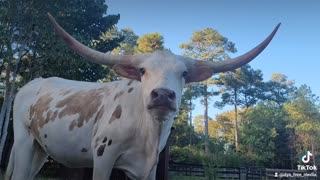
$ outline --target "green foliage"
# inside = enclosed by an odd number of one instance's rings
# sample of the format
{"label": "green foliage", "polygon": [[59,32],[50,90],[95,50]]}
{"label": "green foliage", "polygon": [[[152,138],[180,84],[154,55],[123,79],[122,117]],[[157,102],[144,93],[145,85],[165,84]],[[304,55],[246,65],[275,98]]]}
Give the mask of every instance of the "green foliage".
{"label": "green foliage", "polygon": [[263,99],[274,102],[281,108],[286,101],[290,98],[290,94],[295,91],[294,82],[295,81],[289,81],[285,75],[279,73],[275,73],[271,75],[271,80],[265,83],[264,82],[263,92],[264,90],[264,95]]}
{"label": "green foliage", "polygon": [[203,151],[199,151],[199,150],[192,146],[179,147],[177,146],[171,146],[170,149],[170,161],[178,163],[187,163],[198,164],[202,164],[202,161],[204,156]]}
{"label": "green foliage", "polygon": [[225,154],[223,150],[222,153],[213,153],[205,156],[203,160],[204,165],[208,166],[209,169],[213,169],[214,168],[223,166],[232,167],[238,167],[245,164],[246,160],[244,157],[240,156],[238,155],[240,154],[231,151],[226,153]]}
{"label": "green foliage", "polygon": [[163,36],[156,32],[154,33],[144,34],[143,36],[139,37],[131,30],[133,29],[125,28],[127,29],[122,29],[119,33],[124,39],[120,44],[120,46],[116,48],[111,52],[114,54],[119,54],[130,55],[144,53],[150,53],[159,50],[164,50],[163,42]]}
{"label": "green foliage", "polygon": [[121,29],[120,34],[124,39],[120,44],[120,46],[116,48],[111,52],[114,54],[118,54],[131,55],[135,54],[137,50],[136,51],[137,45],[137,41],[139,37],[134,33],[132,29],[126,28],[125,29]]}
{"label": "green foliage", "polygon": [[247,112],[243,114],[242,119],[241,142],[241,146],[240,151],[246,153],[247,157],[252,161],[256,161],[257,165],[268,165],[272,163],[272,161],[275,157],[275,138],[278,134],[276,130],[276,122],[277,124],[276,113],[273,107],[267,104],[267,105],[260,103],[255,107],[251,108],[247,110]]}
{"label": "green foliage", "polygon": [[320,114],[319,97],[313,94],[309,86],[303,85],[292,95],[292,98],[283,106],[287,114],[286,120],[288,124],[287,123],[287,128],[292,132],[291,141],[293,146],[297,152],[296,158],[298,159],[300,157],[308,150],[314,150],[313,154],[318,154],[318,152],[320,141]]}
{"label": "green foliage", "polygon": [[4,46],[8,48],[0,48],[7,50],[5,59],[12,59],[14,54],[24,54],[21,64],[20,74],[24,81],[28,81],[37,77],[46,77],[57,76],[70,79],[89,81],[97,81],[110,71],[100,65],[85,61],[69,49],[61,39],[55,35],[54,30],[47,17],[47,12],[52,13],[59,23],[72,35],[85,44],[90,46],[94,46],[97,50],[106,52],[116,47],[121,40],[120,38],[108,39],[103,39],[103,34],[112,28],[116,24],[119,19],[119,15],[111,15],[105,16],[107,5],[102,0],[96,1],[85,0],[81,1],[30,1],[6,0],[2,2],[2,10],[7,12],[6,17],[1,16],[0,24],[5,26],[0,29],[0,35],[4,37],[5,42]]}
{"label": "green foliage", "polygon": [[173,143],[174,144],[181,147],[189,145],[197,145],[201,143],[200,137],[198,133],[195,132],[191,122],[191,117],[190,112],[192,112],[193,106],[192,102],[191,100],[195,97],[194,93],[193,88],[186,88],[183,93],[182,98],[180,109],[176,118],[173,125],[174,129],[171,134],[171,139]]}
{"label": "green foliage", "polygon": [[196,31],[193,33],[189,43],[184,43],[179,46],[180,48],[185,50],[183,54],[186,56],[189,56],[197,59],[204,60],[214,60],[212,59],[221,60],[227,59],[229,58],[226,52],[228,52],[235,53],[236,51],[234,43],[230,42],[226,37],[224,37],[215,30],[211,28],[207,28],[199,31]]}
{"label": "green foliage", "polygon": [[157,32],[153,33],[146,34],[140,37],[137,41],[137,51],[140,53],[149,53],[153,52],[157,50],[162,50],[164,49],[163,42],[164,44],[163,38],[164,37]]}
{"label": "green foliage", "polygon": [[[211,28],[207,28],[199,31],[195,31],[190,39],[190,42],[181,44],[179,47],[184,50],[183,55],[192,57],[193,58],[201,60],[209,60],[211,61],[215,59],[220,60],[228,59],[227,51],[232,53],[236,52],[236,50],[233,43],[229,41],[215,30]],[[205,135],[205,139],[208,140],[209,136],[208,108],[210,97],[216,95],[216,92],[212,92],[208,89],[213,83],[213,79],[211,78],[203,82],[195,84],[196,88],[192,88],[192,86],[188,87],[194,89],[194,94],[198,97],[202,97],[202,102],[204,106],[204,122],[205,126],[204,131]],[[208,152],[208,142],[206,142],[206,152]]]}
{"label": "green foliage", "polygon": [[[208,125],[209,129],[209,137],[212,138],[218,138],[219,136],[219,124],[211,118],[209,117]],[[203,115],[199,115],[194,118],[194,124],[195,130],[197,133],[204,134],[205,130],[204,123],[205,120]]]}
{"label": "green foliage", "polygon": [[251,106],[256,104],[262,97],[263,90],[262,87],[263,85],[262,80],[263,80],[261,71],[252,69],[249,65],[246,65],[231,72],[221,73],[219,77],[215,79],[214,83],[220,88],[220,92],[222,100],[215,103],[216,106],[221,108],[227,105],[234,105],[247,108]]}
{"label": "green foliage", "polygon": [[181,110],[179,113],[179,114],[175,120],[174,125],[173,124],[174,129],[171,134],[171,136],[170,138],[173,144],[177,146],[182,147],[190,145],[196,145],[200,143],[200,138],[197,133],[193,130],[193,128],[188,125],[188,116],[185,111]]}
{"label": "green foliage", "polygon": [[232,111],[229,111],[216,115],[216,122],[219,124],[218,129],[220,135],[219,137],[225,142],[228,147],[232,146],[234,141],[234,120],[234,114]]}
{"label": "green foliage", "polygon": [[234,143],[237,150],[239,146],[239,137],[238,114],[238,106],[248,108],[253,105],[257,103],[260,98],[261,100],[262,94],[262,74],[260,70],[254,70],[253,70],[248,64],[231,72],[220,73],[220,76],[213,81],[219,87],[219,91],[222,100],[215,102],[215,106],[221,108],[227,105],[234,105],[234,125],[235,134]]}

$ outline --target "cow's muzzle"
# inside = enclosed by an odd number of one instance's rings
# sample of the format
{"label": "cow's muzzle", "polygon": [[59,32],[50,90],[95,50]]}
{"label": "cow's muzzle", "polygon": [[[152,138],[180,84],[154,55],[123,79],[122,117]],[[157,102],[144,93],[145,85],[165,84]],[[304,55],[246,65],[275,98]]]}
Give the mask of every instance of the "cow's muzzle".
{"label": "cow's muzzle", "polygon": [[176,111],[176,95],[174,91],[167,89],[161,88],[157,88],[159,89],[155,89],[150,93],[151,98],[150,102],[147,107],[149,109],[158,109],[165,110]]}

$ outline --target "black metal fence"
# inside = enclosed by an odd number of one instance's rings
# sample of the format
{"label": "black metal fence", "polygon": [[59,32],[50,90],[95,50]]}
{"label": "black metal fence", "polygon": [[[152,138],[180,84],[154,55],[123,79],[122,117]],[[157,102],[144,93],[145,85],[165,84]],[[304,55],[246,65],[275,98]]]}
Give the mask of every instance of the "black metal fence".
{"label": "black metal fence", "polygon": [[320,174],[316,171],[303,171],[283,169],[271,169],[260,167],[209,167],[201,165],[181,163],[169,163],[169,172],[170,176],[185,176],[202,177],[206,177],[210,176],[214,179],[218,179],[220,180],[224,179],[231,180],[277,180],[281,179],[300,180],[317,180],[317,178]]}

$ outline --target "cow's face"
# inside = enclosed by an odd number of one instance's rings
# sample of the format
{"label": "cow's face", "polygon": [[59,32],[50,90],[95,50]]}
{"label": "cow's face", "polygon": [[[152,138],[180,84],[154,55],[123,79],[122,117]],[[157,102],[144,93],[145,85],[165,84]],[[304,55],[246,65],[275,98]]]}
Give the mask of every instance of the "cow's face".
{"label": "cow's face", "polygon": [[158,51],[145,57],[145,59],[136,65],[128,64],[119,64],[114,66],[114,70],[120,75],[131,79],[135,79],[141,81],[142,87],[142,95],[145,107],[150,114],[155,117],[161,119],[166,119],[167,116],[170,116],[176,113],[180,106],[181,102],[182,91],[186,81],[186,77],[188,76],[188,69],[185,63],[175,55],[168,52],[162,51]]}
{"label": "cow's face", "polygon": [[196,61],[189,58],[178,56],[166,51],[157,51],[153,53],[141,56],[142,59],[137,59],[136,63],[116,64],[113,68],[118,75],[125,77],[141,81],[142,87],[142,94],[145,107],[150,114],[160,120],[164,120],[168,117],[174,115],[180,107],[182,92],[185,83],[197,82],[205,80],[212,76],[215,69],[208,65],[208,61]]}

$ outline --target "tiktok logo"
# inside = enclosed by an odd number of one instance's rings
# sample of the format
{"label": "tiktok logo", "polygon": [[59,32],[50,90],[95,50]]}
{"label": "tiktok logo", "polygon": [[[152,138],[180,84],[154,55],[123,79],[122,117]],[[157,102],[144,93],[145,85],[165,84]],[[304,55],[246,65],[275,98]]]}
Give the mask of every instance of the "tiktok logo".
{"label": "tiktok logo", "polygon": [[310,162],[311,158],[313,155],[310,151],[307,151],[307,154],[303,156],[302,157],[302,162],[306,164]]}

